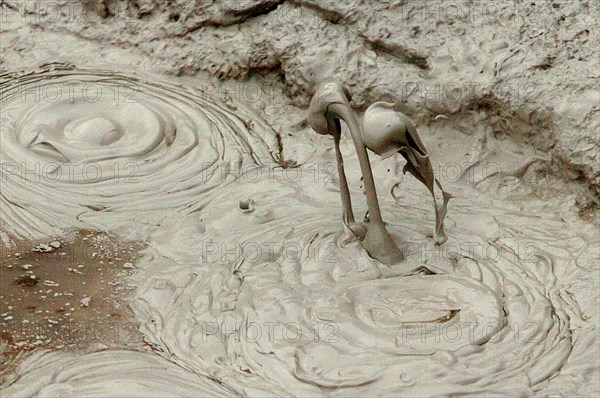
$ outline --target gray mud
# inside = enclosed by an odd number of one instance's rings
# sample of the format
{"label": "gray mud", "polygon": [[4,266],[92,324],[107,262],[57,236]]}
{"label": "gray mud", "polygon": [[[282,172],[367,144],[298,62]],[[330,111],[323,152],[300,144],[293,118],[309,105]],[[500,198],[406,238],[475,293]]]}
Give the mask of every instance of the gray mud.
{"label": "gray mud", "polygon": [[[2,395],[15,396],[364,396],[594,396],[599,392],[599,187],[599,116],[598,3],[593,1],[473,2],[260,0],[207,2],[136,0],[62,1],[53,9],[36,2],[4,1],[1,38],[2,162],[2,317],[5,370]],[[372,260],[343,224],[333,141],[309,129],[305,110],[318,82],[333,77],[348,87],[357,111],[379,100],[394,102],[412,119],[431,157],[436,176],[453,196],[446,220],[447,244],[435,246],[435,221],[428,192],[413,178],[402,174],[404,162],[399,155],[385,160],[371,156],[383,217],[394,241],[405,252],[406,262],[394,268]],[[134,345],[114,344],[68,333],[47,337],[66,324],[110,325],[112,316],[137,329]],[[340,146],[358,219],[367,211],[356,153],[344,127]],[[105,238],[113,262],[88,257],[81,229],[102,231],[87,238]],[[15,247],[15,241],[50,243],[55,240],[85,256],[61,260],[60,252],[32,253],[33,243]],[[122,242],[144,242],[144,254],[138,258],[137,249]],[[22,325],[43,325],[44,339]],[[121,268],[131,261],[137,270],[133,275]],[[50,255],[61,267],[45,267]],[[78,274],[79,265],[99,272]],[[73,89],[57,99],[56,90]],[[88,88],[102,91],[97,99]]]}

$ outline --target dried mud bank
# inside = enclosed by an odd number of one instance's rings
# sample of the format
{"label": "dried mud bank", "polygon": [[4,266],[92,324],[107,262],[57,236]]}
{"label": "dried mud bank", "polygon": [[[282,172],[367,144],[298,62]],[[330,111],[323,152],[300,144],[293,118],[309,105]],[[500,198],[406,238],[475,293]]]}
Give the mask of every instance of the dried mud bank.
{"label": "dried mud bank", "polygon": [[[93,17],[65,19],[73,2],[64,2],[64,17],[33,19],[45,11],[25,8],[33,13],[3,26],[1,155],[11,166],[2,168],[2,243],[55,236],[80,227],[106,231],[119,239],[144,241],[148,247],[127,282],[137,288],[129,301],[141,334],[153,352],[111,347],[102,351],[42,350],[18,357],[3,384],[3,396],[354,396],[358,395],[463,396],[594,396],[599,390],[599,239],[588,188],[598,189],[592,159],[598,146],[591,130],[597,122],[597,102],[588,99],[596,81],[583,71],[597,71],[587,38],[597,31],[564,36],[588,21],[581,17],[586,3],[547,3],[552,14],[519,2],[520,18],[500,5],[497,25],[481,23],[475,7],[473,17],[442,13],[433,21],[399,13],[413,2],[224,1],[200,9],[185,1],[85,1]],[[384,216],[393,237],[408,257],[401,266],[387,267],[371,259],[342,223],[333,142],[307,129],[304,109],[315,82],[330,74],[348,84],[357,108],[383,98],[399,101],[416,122],[445,188],[454,194],[447,220],[448,243],[436,247],[431,236],[434,222],[429,195],[415,180],[402,175],[403,160],[371,158]],[[341,144],[356,209],[365,209],[359,168],[346,130]],[[567,28],[554,38],[569,45],[536,46],[551,22]],[[511,94],[511,83],[541,83],[545,91],[525,91],[536,99]],[[449,91],[466,84],[480,88],[467,95]],[[63,87],[74,88],[58,100],[48,94]],[[84,87],[93,87],[106,94],[92,100]],[[558,57],[533,67],[550,50]],[[577,106],[560,109],[579,92]],[[584,214],[573,205],[577,200],[591,209]],[[565,72],[562,80],[551,74],[561,65]],[[158,76],[150,71],[181,76]]]}

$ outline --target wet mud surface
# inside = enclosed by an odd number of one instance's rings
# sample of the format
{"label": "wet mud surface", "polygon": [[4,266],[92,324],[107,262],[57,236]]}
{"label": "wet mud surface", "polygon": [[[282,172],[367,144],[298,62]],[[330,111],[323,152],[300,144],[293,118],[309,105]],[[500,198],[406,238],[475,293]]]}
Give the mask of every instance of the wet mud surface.
{"label": "wet mud surface", "polygon": [[107,234],[86,230],[81,230],[68,237],[42,242],[19,241],[10,249],[3,247],[0,259],[0,326],[2,333],[2,365],[6,374],[10,360],[23,351],[31,351],[37,348],[87,351],[105,348],[143,348],[143,340],[135,320],[126,300],[133,292],[133,288],[125,281],[135,270],[134,264],[145,247],[143,243],[123,243]]}
{"label": "wet mud surface", "polygon": [[[85,3],[97,19],[77,19],[64,8],[55,20],[34,19],[40,12],[26,7],[24,17],[8,21],[0,45],[7,56],[0,61],[2,189],[0,212],[2,235],[0,322],[2,326],[3,395],[12,396],[438,396],[592,396],[600,390],[599,336],[600,280],[596,149],[597,106],[593,100],[598,66],[590,44],[598,29],[585,17],[597,8],[589,2],[561,2],[542,9],[529,2],[516,9],[500,4],[491,24],[476,7],[472,19],[445,13],[433,20],[419,21],[412,2],[308,1],[221,2],[217,8],[199,9],[179,1],[173,9],[154,1],[97,1]],[[349,87],[357,110],[379,100],[394,101],[414,122],[432,159],[434,174],[452,195],[445,224],[448,241],[439,247],[434,240],[435,219],[427,189],[403,173],[404,161],[399,155],[383,160],[370,154],[384,221],[407,260],[389,267],[372,259],[343,221],[333,140],[308,129],[305,109],[318,81],[333,76]],[[364,185],[353,145],[344,126],[340,145],[358,221],[366,212]]]}

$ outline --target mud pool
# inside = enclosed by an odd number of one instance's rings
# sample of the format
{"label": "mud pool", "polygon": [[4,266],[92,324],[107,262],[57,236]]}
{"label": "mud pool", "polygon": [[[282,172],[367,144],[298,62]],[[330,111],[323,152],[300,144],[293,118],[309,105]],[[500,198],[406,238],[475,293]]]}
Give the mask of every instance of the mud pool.
{"label": "mud pool", "polygon": [[[116,70],[78,69],[68,65],[53,65],[30,72],[2,76],[2,185],[3,301],[6,273],[19,269],[10,289],[27,289],[19,274],[52,281],[53,274],[41,275],[44,257],[7,257],[42,242],[84,246],[83,236],[93,239],[106,233],[112,247],[127,247],[98,268],[100,259],[54,260],[54,272],[75,272],[80,261],[129,286],[133,291],[122,296],[134,313],[115,312],[140,330],[136,345],[71,347],[67,336],[57,344],[35,343],[35,333],[11,336],[12,350],[25,345],[2,378],[4,396],[359,396],[510,396],[591,394],[598,389],[598,242],[594,225],[556,205],[552,198],[533,195],[520,179],[535,172],[536,153],[496,139],[484,125],[474,127],[469,141],[456,125],[442,119],[418,127],[446,189],[454,194],[446,220],[447,244],[436,246],[432,236],[435,220],[428,191],[412,177],[403,175],[400,155],[383,161],[371,156],[384,221],[408,259],[398,266],[385,266],[371,259],[343,224],[332,142],[302,125],[295,126],[296,147],[283,153],[281,146],[294,143],[268,125],[259,114],[233,99],[215,98],[184,80]],[[355,208],[366,212],[359,170],[351,141],[344,131],[342,145]],[[82,284],[97,286],[101,275],[89,272],[59,309],[87,307],[81,300],[94,294]],[[35,95],[20,95],[31,90],[64,90],[56,101],[37,101]],[[0,323],[27,319],[21,307],[11,306],[18,316],[3,312]],[[92,102],[86,86],[105,93]],[[40,311],[51,310],[53,304],[39,302]],[[73,237],[70,231],[99,231]],[[104,296],[116,298],[108,284]],[[32,323],[49,322],[43,315]],[[107,307],[98,311],[110,314],[114,309]]]}

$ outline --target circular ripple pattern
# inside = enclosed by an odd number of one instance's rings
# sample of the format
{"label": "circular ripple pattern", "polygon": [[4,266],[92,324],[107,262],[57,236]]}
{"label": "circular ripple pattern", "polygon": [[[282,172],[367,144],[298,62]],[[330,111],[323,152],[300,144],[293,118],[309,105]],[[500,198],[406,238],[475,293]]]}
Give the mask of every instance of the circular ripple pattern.
{"label": "circular ripple pattern", "polygon": [[181,210],[199,201],[210,189],[227,181],[231,174],[259,164],[270,157],[270,148],[275,142],[274,132],[241,106],[222,103],[191,88],[129,74],[62,68],[49,68],[40,72],[4,77],[1,94],[2,179],[1,218],[5,228],[17,236],[36,237],[58,233],[65,228],[94,228],[109,230],[134,223],[137,232],[161,222],[167,209]]}
{"label": "circular ripple pattern", "polygon": [[[20,368],[19,382],[2,389],[4,395],[14,397],[29,397],[33,396],[42,398],[61,397],[80,397],[84,396],[97,397],[148,397],[152,396],[163,397],[235,397],[233,393],[212,380],[201,378],[152,353],[117,350],[107,350],[85,354],[39,350],[32,354]],[[40,385],[39,381],[45,379],[47,383]],[[61,366],[56,369],[57,362]]]}
{"label": "circular ripple pattern", "polygon": [[[338,193],[304,175],[291,184],[283,178],[265,178],[248,186],[240,184],[215,191],[201,218],[193,213],[183,224],[165,225],[154,237],[159,254],[140,268],[135,308],[147,338],[188,369],[220,379],[243,395],[259,396],[291,393],[296,396],[530,396],[553,377],[573,358],[574,343],[569,329],[576,313],[564,311],[556,283],[557,269],[565,265],[563,258],[553,257],[540,248],[553,247],[556,253],[563,249],[552,239],[535,234],[535,219],[519,218],[520,225],[532,224],[530,233],[540,247],[539,252],[514,252],[506,223],[519,209],[504,209],[504,220],[494,221],[495,213],[478,212],[483,225],[503,229],[504,243],[488,242],[477,225],[453,226],[451,246],[461,242],[484,249],[485,255],[454,252],[453,248],[436,247],[420,224],[427,204],[390,221],[389,228],[394,238],[411,236],[413,242],[404,242],[407,255],[405,266],[387,267],[373,260],[332,221],[339,214]],[[253,212],[234,211],[230,209],[252,191]],[[452,215],[466,221],[477,210],[471,205],[456,210]],[[544,228],[560,235],[560,224],[547,224]],[[384,199],[381,211],[393,215],[393,208]],[[581,340],[579,350],[589,350],[594,342]]]}

